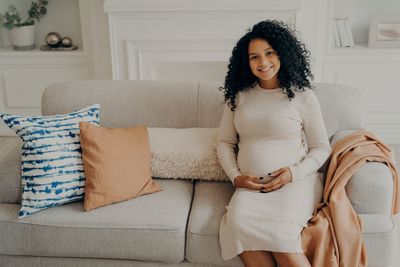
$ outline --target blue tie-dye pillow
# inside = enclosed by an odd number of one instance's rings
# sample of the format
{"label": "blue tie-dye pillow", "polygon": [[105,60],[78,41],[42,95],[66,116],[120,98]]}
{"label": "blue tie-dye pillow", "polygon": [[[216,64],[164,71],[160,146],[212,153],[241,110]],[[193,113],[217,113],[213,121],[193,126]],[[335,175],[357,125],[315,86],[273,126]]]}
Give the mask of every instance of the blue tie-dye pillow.
{"label": "blue tie-dye pillow", "polygon": [[22,218],[39,211],[47,208],[82,199],[83,198],[85,179],[84,175],[79,132],[79,123],[83,121],[99,125],[99,104],[96,104],[68,114],[49,116],[26,116],[3,114],[0,116],[7,125],[19,135],[24,142],[22,148],[21,184],[22,188],[22,195],[21,208],[19,212],[19,217]]}

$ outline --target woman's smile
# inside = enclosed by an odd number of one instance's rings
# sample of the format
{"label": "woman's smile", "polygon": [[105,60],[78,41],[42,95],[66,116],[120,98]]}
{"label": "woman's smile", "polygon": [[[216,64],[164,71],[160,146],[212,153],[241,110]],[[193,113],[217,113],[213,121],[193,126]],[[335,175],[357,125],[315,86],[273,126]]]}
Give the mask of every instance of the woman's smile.
{"label": "woman's smile", "polygon": [[258,71],[265,72],[266,72],[273,68],[273,66],[269,66],[267,67],[263,67],[258,69]]}

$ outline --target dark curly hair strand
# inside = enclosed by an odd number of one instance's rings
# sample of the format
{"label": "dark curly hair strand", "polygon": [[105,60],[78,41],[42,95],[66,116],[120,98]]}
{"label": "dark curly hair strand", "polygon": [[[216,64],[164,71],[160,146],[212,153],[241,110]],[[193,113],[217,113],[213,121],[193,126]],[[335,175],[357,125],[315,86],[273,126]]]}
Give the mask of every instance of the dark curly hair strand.
{"label": "dark curly hair strand", "polygon": [[256,39],[262,39],[267,41],[278,54],[281,65],[278,74],[278,79],[283,92],[288,95],[289,100],[295,97],[294,91],[300,90],[304,91],[306,87],[311,89],[311,84],[309,79],[313,78],[310,65],[310,53],[306,48],[304,44],[297,39],[294,31],[290,29],[288,25],[282,22],[274,20],[266,20],[258,23],[241,38],[233,49],[229,64],[224,86],[219,89],[224,91],[225,102],[227,102],[233,112],[237,106],[235,100],[238,92],[250,87],[254,87],[259,79],[252,73],[249,65],[248,48],[250,41]]}

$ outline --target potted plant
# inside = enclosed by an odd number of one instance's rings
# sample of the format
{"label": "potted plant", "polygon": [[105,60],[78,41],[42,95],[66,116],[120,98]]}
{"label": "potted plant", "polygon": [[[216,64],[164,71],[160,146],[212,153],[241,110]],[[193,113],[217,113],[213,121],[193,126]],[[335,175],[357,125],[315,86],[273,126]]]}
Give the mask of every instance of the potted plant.
{"label": "potted plant", "polygon": [[39,21],[47,12],[47,8],[48,0],[38,0],[37,2],[33,1],[27,15],[28,15],[27,19],[23,21],[18,11],[14,5],[10,5],[5,13],[0,13],[0,26],[5,27],[8,31],[10,41],[13,46],[15,50],[29,50],[35,48],[35,20]]}

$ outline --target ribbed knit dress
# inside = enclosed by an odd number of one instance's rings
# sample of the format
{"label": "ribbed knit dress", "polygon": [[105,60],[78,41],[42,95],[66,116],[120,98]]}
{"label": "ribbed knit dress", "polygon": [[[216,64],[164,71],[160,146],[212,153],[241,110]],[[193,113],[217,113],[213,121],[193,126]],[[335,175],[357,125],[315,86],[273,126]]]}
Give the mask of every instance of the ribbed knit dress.
{"label": "ribbed knit dress", "polygon": [[[223,260],[227,260],[245,251],[261,250],[278,252],[301,253],[301,231],[311,217],[315,206],[320,201],[322,194],[322,175],[317,173],[318,168],[323,164],[330,154],[330,147],[318,100],[312,90],[295,91],[295,97],[290,101],[288,97],[280,88],[269,90],[263,89],[258,84],[253,88],[248,88],[237,95],[237,106],[234,112],[226,105],[217,138],[217,154],[222,167],[232,181],[237,175],[246,174],[264,176],[283,167],[289,167],[292,174],[292,182],[275,191],[267,193],[245,189],[237,188],[232,197],[220,224],[220,239]],[[238,144],[238,150],[237,155],[234,151]]]}

